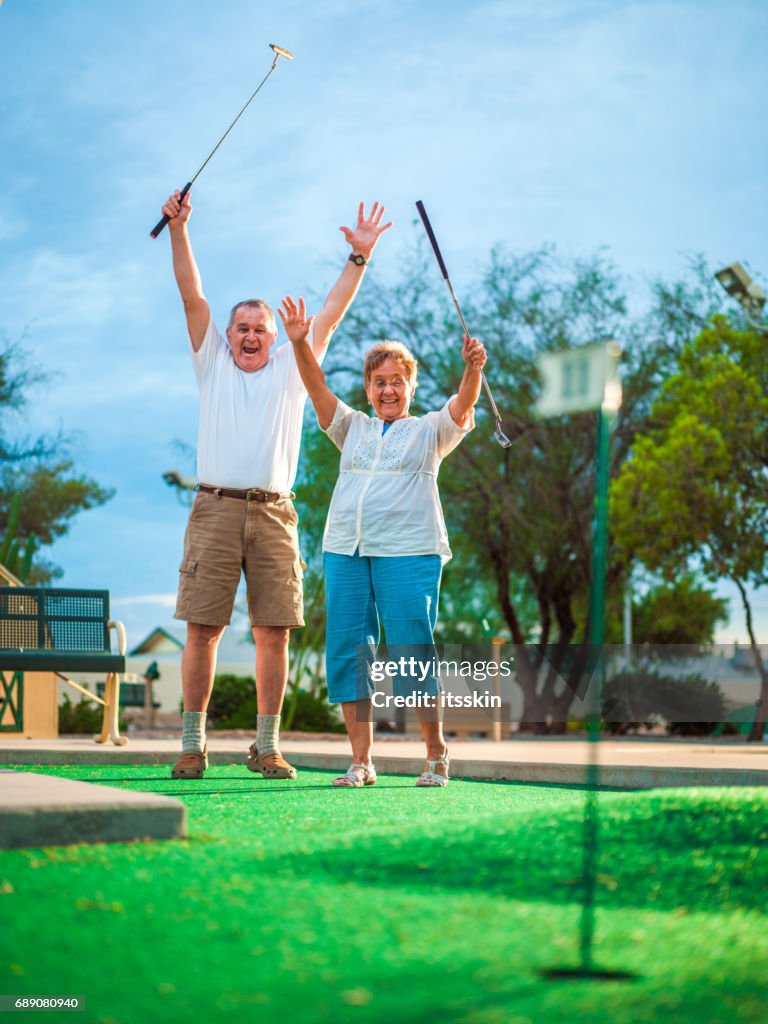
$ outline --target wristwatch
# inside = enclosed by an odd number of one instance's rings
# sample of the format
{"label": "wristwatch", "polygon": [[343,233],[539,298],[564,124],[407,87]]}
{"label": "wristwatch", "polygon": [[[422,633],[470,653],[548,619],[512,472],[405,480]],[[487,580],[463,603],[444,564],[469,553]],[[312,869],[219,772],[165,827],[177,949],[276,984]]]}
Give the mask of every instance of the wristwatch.
{"label": "wristwatch", "polygon": [[349,257],[349,261],[352,262],[359,267],[368,266],[368,259],[363,256],[364,255],[352,253]]}

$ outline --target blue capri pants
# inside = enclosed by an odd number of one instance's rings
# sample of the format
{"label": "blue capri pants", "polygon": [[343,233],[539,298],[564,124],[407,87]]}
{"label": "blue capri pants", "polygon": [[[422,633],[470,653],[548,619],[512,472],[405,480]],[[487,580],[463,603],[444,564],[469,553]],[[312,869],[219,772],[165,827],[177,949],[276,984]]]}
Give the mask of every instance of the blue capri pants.
{"label": "blue capri pants", "polygon": [[[434,657],[433,634],[437,619],[439,589],[442,565],[440,555],[391,556],[360,556],[358,552],[351,556],[324,551],[324,563],[327,615],[326,640],[326,670],[329,702],[336,703],[370,699],[375,687],[366,666],[376,657],[382,621],[390,659],[411,654],[422,660]],[[434,675],[430,674],[423,680],[408,679],[394,682],[396,692],[438,694],[439,686]]]}

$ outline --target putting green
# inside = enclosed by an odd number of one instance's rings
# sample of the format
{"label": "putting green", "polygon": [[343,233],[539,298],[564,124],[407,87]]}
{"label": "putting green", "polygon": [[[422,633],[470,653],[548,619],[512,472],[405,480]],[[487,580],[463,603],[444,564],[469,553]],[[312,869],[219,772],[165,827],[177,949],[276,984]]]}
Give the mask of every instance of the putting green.
{"label": "putting green", "polygon": [[[165,1021],[384,1022],[491,1024],[694,1022],[698,1024],[764,1021],[768,930],[764,903],[768,885],[768,792],[751,788],[601,793],[595,961],[601,967],[639,975],[629,982],[555,981],[541,977],[540,970],[577,964],[583,791],[553,786],[453,781],[446,790],[417,790],[410,778],[380,776],[377,787],[350,791],[330,788],[331,773],[303,770],[295,782],[265,781],[237,766],[211,768],[200,782],[173,782],[166,767],[39,768],[49,774],[180,796],[188,807],[190,838],[186,841],[6,851],[0,855],[0,992],[21,995],[83,995],[87,1009],[74,1020],[129,1024]],[[26,1013],[20,1020],[44,1019],[42,1013]]]}

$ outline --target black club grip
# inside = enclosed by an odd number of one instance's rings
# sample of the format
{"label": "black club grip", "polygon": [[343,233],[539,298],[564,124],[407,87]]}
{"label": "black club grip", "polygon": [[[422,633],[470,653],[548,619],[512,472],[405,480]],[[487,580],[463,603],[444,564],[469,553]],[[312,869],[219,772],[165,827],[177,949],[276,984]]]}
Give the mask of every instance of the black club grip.
{"label": "black club grip", "polygon": [[445,280],[449,279],[448,272],[444,262],[435,236],[430,222],[422,201],[420,200],[415,203],[420,216],[433,249],[442,274]]}
{"label": "black club grip", "polygon": [[[160,234],[168,223],[170,219],[168,216],[164,215],[161,219],[150,232],[150,237],[155,238]],[[180,200],[183,200],[191,188],[191,182],[187,182],[180,193]]]}

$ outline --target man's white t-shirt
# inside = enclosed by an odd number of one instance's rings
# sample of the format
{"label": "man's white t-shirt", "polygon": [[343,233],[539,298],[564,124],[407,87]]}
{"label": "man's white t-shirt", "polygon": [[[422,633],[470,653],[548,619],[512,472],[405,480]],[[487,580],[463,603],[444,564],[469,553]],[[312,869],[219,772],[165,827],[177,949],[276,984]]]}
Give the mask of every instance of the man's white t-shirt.
{"label": "man's white t-shirt", "polygon": [[211,317],[202,345],[197,352],[192,351],[192,359],[200,393],[200,411],[197,456],[198,481],[215,486],[243,489],[252,488],[281,492],[291,491],[297,472],[303,416],[307,393],[300,378],[291,342],[273,348],[266,366],[254,372],[246,373],[236,365],[226,338],[219,333]]}

